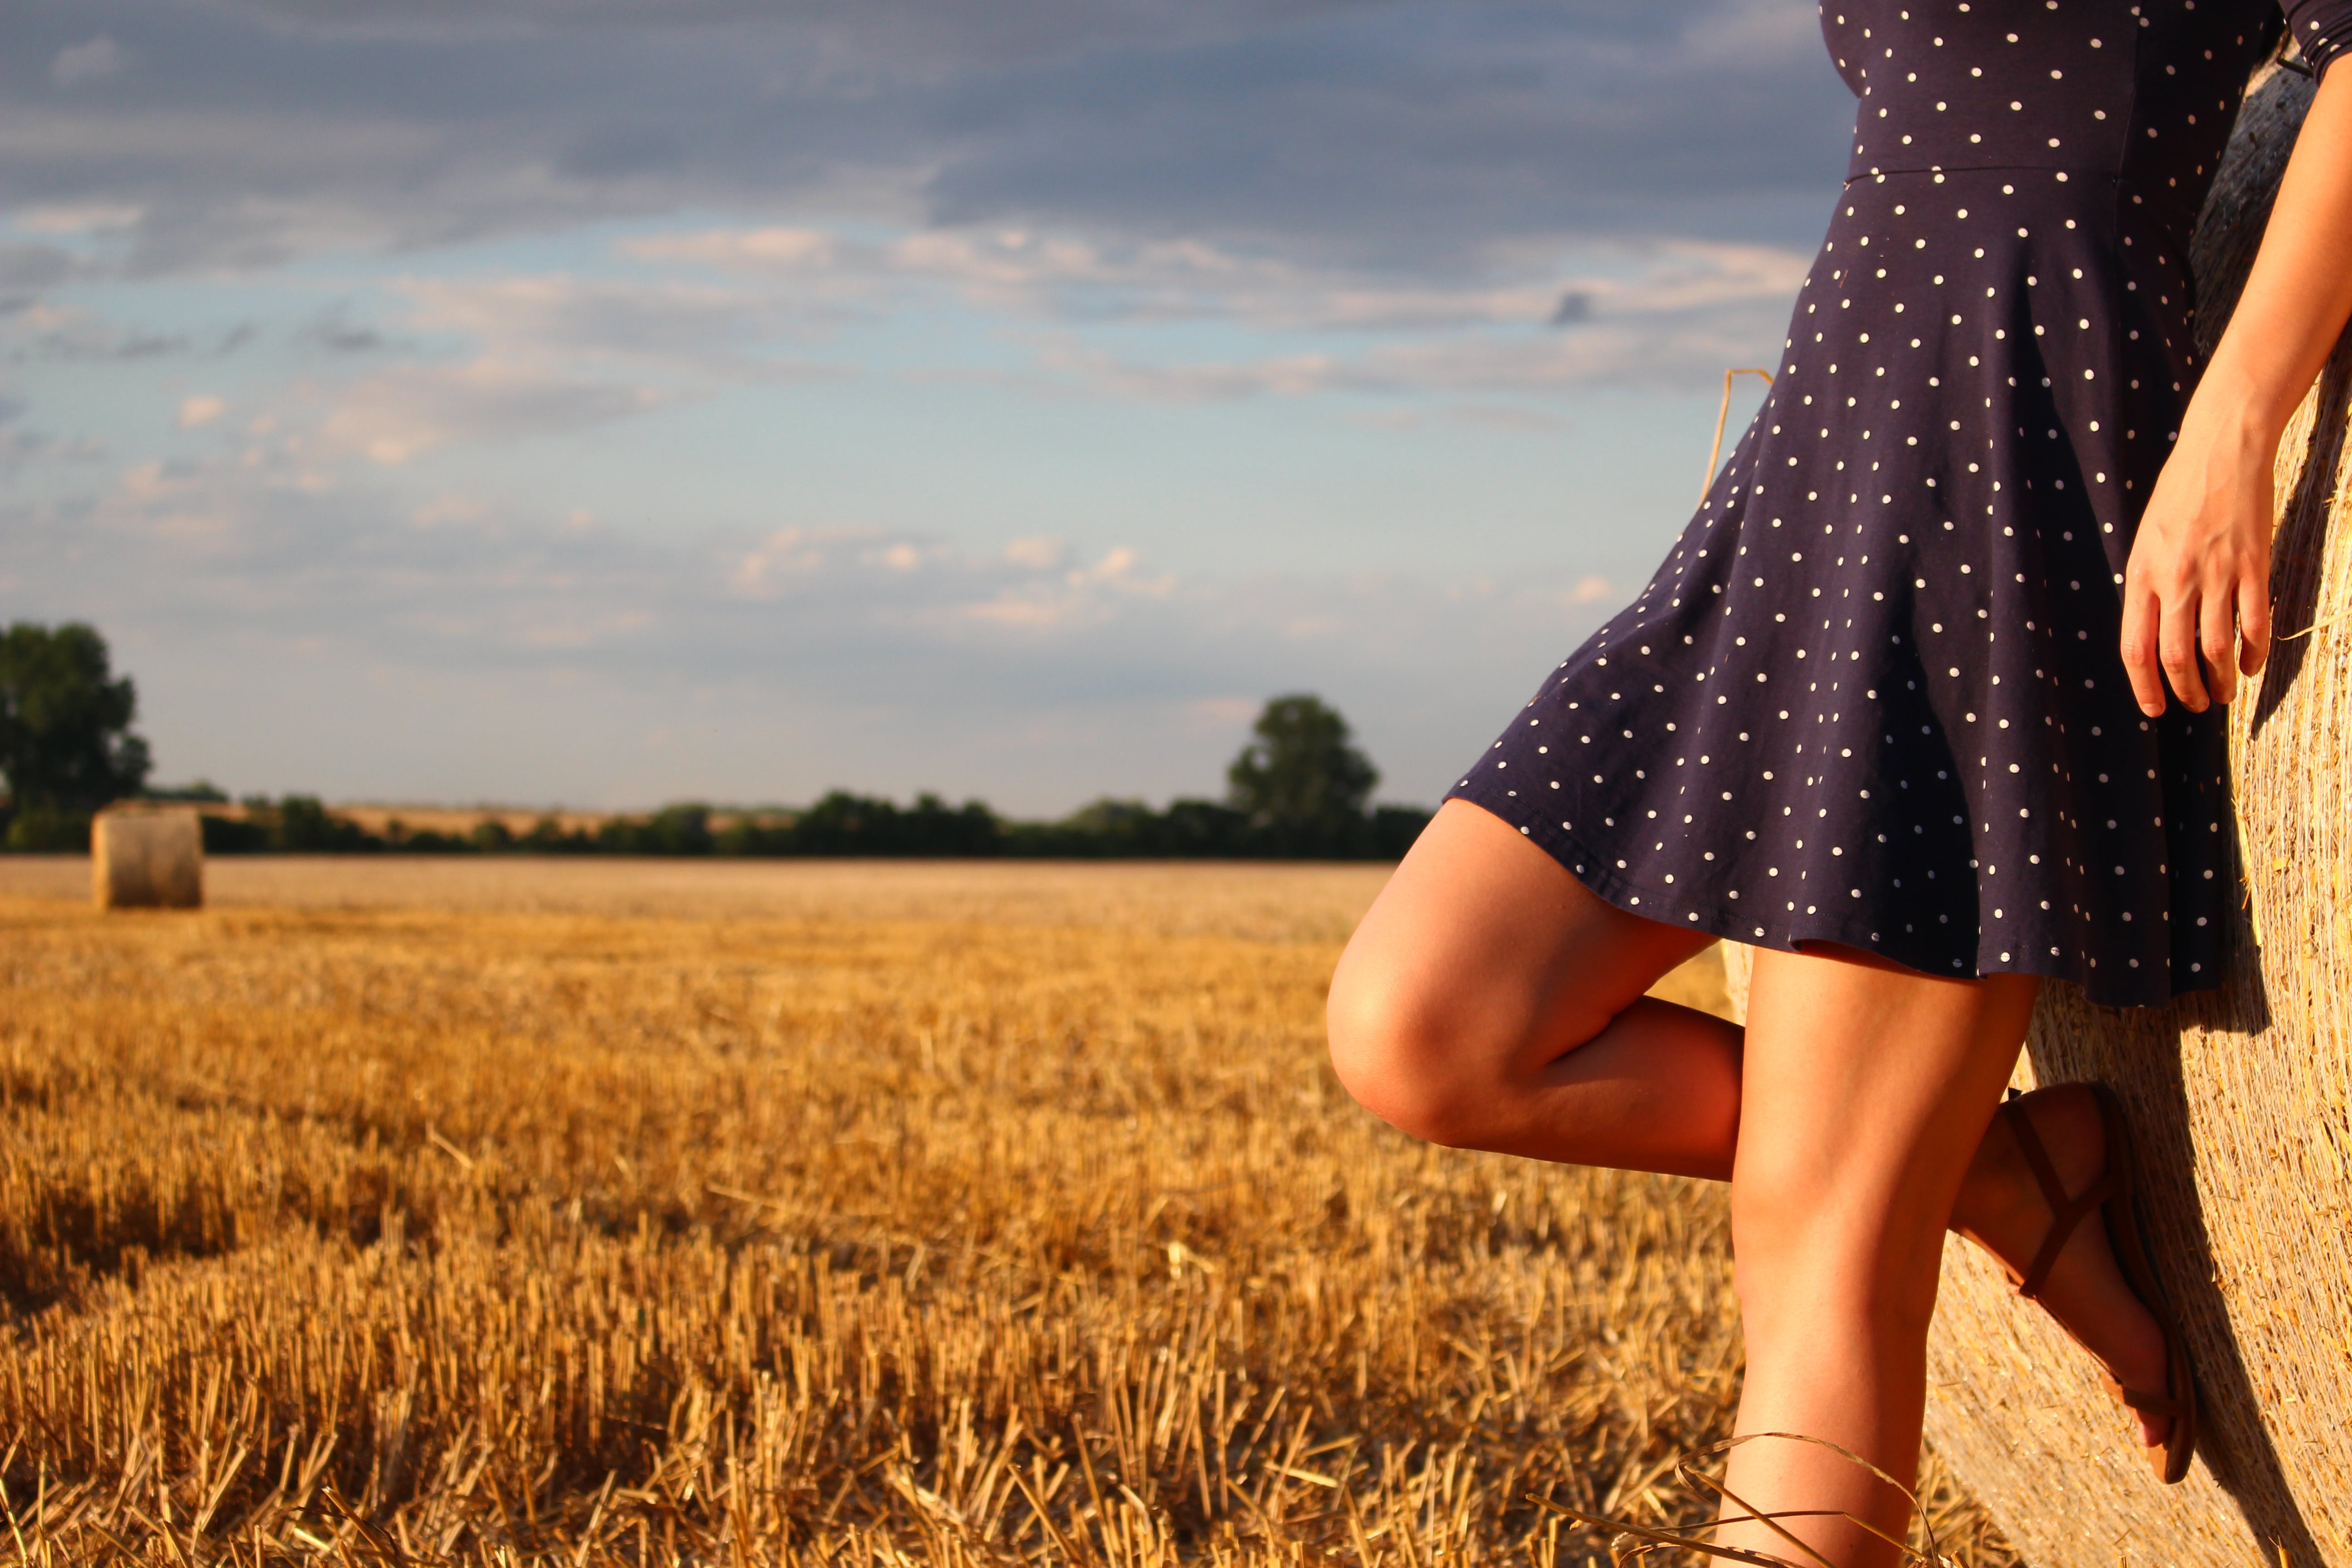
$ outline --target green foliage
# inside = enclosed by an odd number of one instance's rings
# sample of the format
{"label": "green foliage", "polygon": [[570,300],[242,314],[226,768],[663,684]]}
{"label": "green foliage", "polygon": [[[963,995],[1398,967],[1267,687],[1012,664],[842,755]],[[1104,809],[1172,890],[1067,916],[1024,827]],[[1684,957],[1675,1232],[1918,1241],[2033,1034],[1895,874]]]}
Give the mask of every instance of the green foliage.
{"label": "green foliage", "polygon": [[204,852],[208,856],[263,853],[272,848],[269,826],[253,818],[239,819],[203,813],[199,818]]}
{"label": "green foliage", "polygon": [[1267,850],[1242,812],[1218,803],[1192,799],[1174,800],[1165,813],[1154,812],[1141,802],[1103,799],[1058,822],[1006,824],[1003,853],[1035,858],[1259,858]]}
{"label": "green foliage", "polygon": [[663,808],[646,819],[619,817],[607,822],[594,836],[593,847],[603,852],[643,856],[694,856],[709,854],[712,847],[709,806],[698,804],[677,804]]}
{"label": "green foliage", "polygon": [[331,814],[315,796],[289,795],[281,798],[276,809],[276,821],[270,831],[270,847],[283,852],[314,854],[344,854],[383,849],[384,841],[347,819]]}
{"label": "green foliage", "polygon": [[975,800],[953,808],[934,794],[920,794],[911,807],[902,810],[887,798],[862,797],[839,790],[827,795],[782,830],[784,853],[840,856],[872,855],[897,857],[972,857],[1000,853],[1003,825],[990,807]]}
{"label": "green foliage", "polygon": [[5,778],[9,798],[6,847],[13,849],[77,848],[87,845],[89,816],[107,803],[139,792],[152,765],[145,742],[129,731],[136,710],[135,687],[128,677],[114,678],[106,644],[96,629],[78,622],[49,627],[19,621],[0,633],[0,775]]}
{"label": "green foliage", "polygon": [[394,820],[381,837],[327,810],[312,796],[247,801],[243,820],[207,815],[202,819],[207,854],[399,852],[406,854],[609,854],[668,857],[778,858],[1285,858],[1307,854],[1337,858],[1395,858],[1408,847],[1430,816],[1418,808],[1385,806],[1304,849],[1296,832],[1257,826],[1233,806],[1202,800],[1178,800],[1162,812],[1133,801],[1101,800],[1057,822],[1008,822],[979,800],[951,806],[935,795],[919,795],[911,805],[837,790],[803,811],[766,810],[737,816],[714,828],[709,806],[678,804],[645,817],[615,817],[593,831],[566,831],[551,816],[519,837],[499,821],[487,820],[464,837],[405,830]]}
{"label": "green foliage", "polygon": [[1313,697],[1286,697],[1268,704],[1251,745],[1233,765],[1234,802],[1179,799],[1159,812],[1141,801],[1104,798],[1055,822],[1011,822],[977,799],[955,805],[927,792],[904,807],[889,799],[835,790],[806,808],[719,812],[699,802],[674,804],[646,816],[614,816],[593,830],[567,831],[550,816],[519,837],[501,822],[487,818],[464,837],[407,830],[394,820],[380,837],[328,811],[313,796],[247,797],[245,820],[205,817],[205,849],[210,853],[397,851],[414,854],[608,854],[667,857],[1015,858],[1396,858],[1408,848],[1431,815],[1416,807],[1364,805],[1378,773],[1350,742],[1346,721]]}
{"label": "green foliage", "polygon": [[1231,803],[1279,854],[1344,855],[1354,851],[1366,834],[1366,807],[1380,774],[1370,760],[1353,745],[1346,720],[1313,695],[1296,694],[1270,700],[1254,726],[1255,739],[1234,762],[1227,772]]}
{"label": "green foliage", "polygon": [[542,816],[514,846],[520,849],[534,853],[559,853],[576,852],[584,847],[577,837],[565,834],[560,823],[553,816]]}
{"label": "green foliage", "polygon": [[92,813],[37,803],[12,809],[7,815],[5,847],[8,851],[29,853],[78,853],[89,850],[92,841]]}
{"label": "green foliage", "polygon": [[141,792],[142,798],[148,800],[201,805],[213,804],[227,804],[230,798],[226,792],[207,780],[200,779],[188,784],[168,786],[149,786]]}

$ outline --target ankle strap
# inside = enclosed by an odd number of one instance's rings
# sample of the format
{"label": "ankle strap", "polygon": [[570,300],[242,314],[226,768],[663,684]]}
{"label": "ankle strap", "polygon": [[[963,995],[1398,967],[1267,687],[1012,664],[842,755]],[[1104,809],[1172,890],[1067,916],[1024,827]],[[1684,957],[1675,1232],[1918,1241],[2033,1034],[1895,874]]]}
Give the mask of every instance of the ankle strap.
{"label": "ankle strap", "polygon": [[2116,1177],[2111,1164],[2084,1193],[2070,1199],[2021,1100],[2012,1098],[1999,1107],[2053,1215],[2050,1227],[2016,1290],[2020,1297],[2035,1300],[2066,1241],[2083,1218],[2104,1204],[2116,1189]]}

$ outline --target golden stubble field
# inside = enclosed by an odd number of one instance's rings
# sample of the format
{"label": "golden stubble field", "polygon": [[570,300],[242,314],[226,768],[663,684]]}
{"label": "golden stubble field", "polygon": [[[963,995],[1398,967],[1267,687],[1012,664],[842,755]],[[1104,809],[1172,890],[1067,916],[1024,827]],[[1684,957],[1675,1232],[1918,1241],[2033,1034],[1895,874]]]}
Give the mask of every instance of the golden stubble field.
{"label": "golden stubble field", "polygon": [[[68,1563],[1384,1563],[1609,1562],[1608,1540],[1530,1500],[1653,1521],[1696,1517],[1672,1461],[1727,1435],[1739,1367],[1721,1194],[1678,1181],[1553,1168],[1421,1146],[1370,1121],[1338,1089],[1320,1050],[1321,991],[1339,944],[1384,873],[1363,868],[650,864],[509,860],[215,862],[203,913],[94,916],[79,861],[0,863],[0,1562]],[[1967,1500],[1937,1481],[1930,1509],[1958,1563],[2013,1562]],[[1696,1005],[1720,1000],[1703,964],[1668,979]]]}

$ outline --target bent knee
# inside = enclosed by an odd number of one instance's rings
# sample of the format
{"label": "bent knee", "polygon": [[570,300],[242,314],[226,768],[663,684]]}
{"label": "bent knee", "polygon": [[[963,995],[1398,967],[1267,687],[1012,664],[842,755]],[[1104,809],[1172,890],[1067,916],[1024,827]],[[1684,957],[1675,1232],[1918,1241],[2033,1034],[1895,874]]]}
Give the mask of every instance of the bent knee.
{"label": "bent knee", "polygon": [[1482,1032],[1444,997],[1403,984],[1352,978],[1344,971],[1334,982],[1327,1007],[1327,1031],[1332,1066],[1342,1086],[1364,1108],[1403,1132],[1454,1148],[1478,1146],[1502,1098],[1499,1074],[1491,1067],[1492,1048],[1478,1037]]}

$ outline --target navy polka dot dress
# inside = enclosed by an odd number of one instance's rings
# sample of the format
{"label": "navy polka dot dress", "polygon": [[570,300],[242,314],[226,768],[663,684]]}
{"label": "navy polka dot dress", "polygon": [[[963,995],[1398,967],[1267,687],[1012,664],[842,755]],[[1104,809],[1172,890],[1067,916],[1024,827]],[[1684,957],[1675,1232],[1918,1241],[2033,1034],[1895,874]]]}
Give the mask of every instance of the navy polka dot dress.
{"label": "navy polka dot dress", "polygon": [[[2151,1005],[2216,983],[2236,881],[2223,711],[2142,716],[2117,656],[2121,581],[2137,522],[2194,384],[2187,242],[2252,70],[2277,42],[2280,13],[2254,0],[1828,0],[1823,33],[1860,109],[1850,174],[1820,257],[1802,288],[1771,393],[1697,513],[1642,595],[1576,650],[1452,793],[1517,826],[1603,898],[1640,916],[1763,946],[1835,941],[1943,976],[2028,973],[2073,980],[2102,1005]],[[2297,0],[2284,19],[2305,59],[2322,71],[2352,38],[2352,0]]]}

